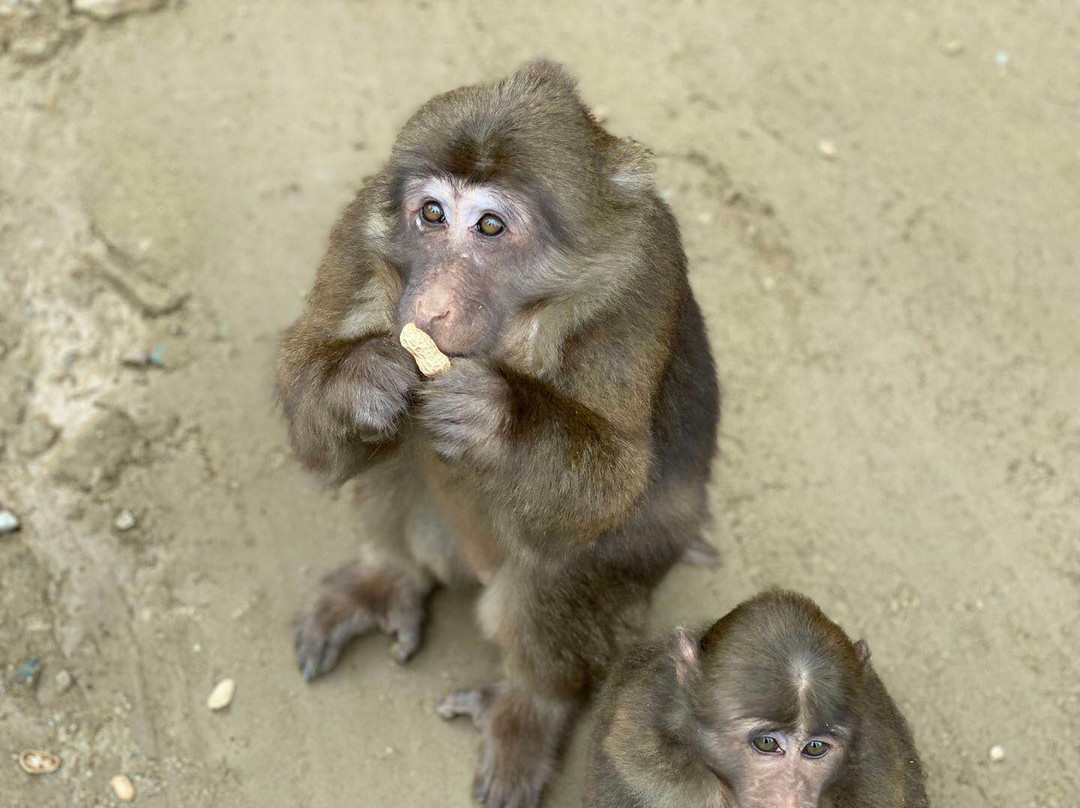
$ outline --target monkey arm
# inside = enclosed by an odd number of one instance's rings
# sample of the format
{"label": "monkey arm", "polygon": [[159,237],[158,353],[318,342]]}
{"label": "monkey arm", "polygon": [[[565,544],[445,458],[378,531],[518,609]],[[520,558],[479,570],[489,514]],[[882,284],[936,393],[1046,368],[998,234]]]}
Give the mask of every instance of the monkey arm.
{"label": "monkey arm", "polygon": [[400,294],[400,282],[395,271],[372,250],[363,234],[365,195],[363,190],[336,226],[303,313],[287,332],[280,351],[277,378],[278,396],[288,423],[291,444],[305,465],[340,483],[386,456],[408,406],[410,390],[419,380],[414,362],[396,341],[396,302]]}
{"label": "monkey arm", "polygon": [[589,407],[541,381],[497,366],[459,357],[448,372],[430,380],[423,386],[420,414],[436,452],[446,460],[474,470],[477,484],[493,509],[518,523],[538,543],[565,542],[586,543],[623,520],[645,489],[652,460],[651,442],[647,430],[621,429]]}
{"label": "monkey arm", "polygon": [[549,528],[559,532],[570,530],[588,540],[620,522],[645,490],[652,458],[649,435],[643,430],[637,432],[619,428],[610,420],[582,403],[560,393],[540,380],[504,371],[510,395],[508,431],[513,452],[507,496],[519,498],[521,506],[547,512],[530,514],[532,518],[545,517]]}

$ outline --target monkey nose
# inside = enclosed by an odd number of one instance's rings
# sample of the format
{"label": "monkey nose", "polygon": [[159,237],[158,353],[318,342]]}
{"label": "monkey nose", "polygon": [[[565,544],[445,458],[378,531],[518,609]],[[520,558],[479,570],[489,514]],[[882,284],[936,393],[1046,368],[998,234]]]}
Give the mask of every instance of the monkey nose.
{"label": "monkey nose", "polygon": [[453,300],[451,295],[441,293],[437,290],[433,290],[425,294],[422,294],[417,301],[414,320],[417,327],[434,337],[433,331],[437,325],[446,325],[446,321],[450,320]]}

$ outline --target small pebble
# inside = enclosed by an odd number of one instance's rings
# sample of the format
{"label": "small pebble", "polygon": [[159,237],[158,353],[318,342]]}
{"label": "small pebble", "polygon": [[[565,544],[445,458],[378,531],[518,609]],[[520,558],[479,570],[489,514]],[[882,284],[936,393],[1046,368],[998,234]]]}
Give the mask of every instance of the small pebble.
{"label": "small pebble", "polygon": [[954,39],[945,43],[944,48],[945,54],[949,56],[956,56],[964,52],[965,46],[960,40]]}
{"label": "small pebble", "polygon": [[16,670],[12,677],[12,681],[17,684],[27,687],[33,687],[37,680],[41,666],[39,657],[33,657],[22,663]]}
{"label": "small pebble", "polygon": [[234,679],[226,678],[217,684],[211,693],[207,700],[207,707],[213,711],[219,711],[224,709],[230,705],[233,699],[236,688],[236,683]]}
{"label": "small pebble", "polygon": [[996,63],[1001,73],[1006,73],[1009,64],[1010,56],[1006,51],[1002,50],[997,53],[996,59]]}
{"label": "small pebble", "polygon": [[135,787],[130,778],[122,774],[118,774],[111,779],[109,784],[111,789],[118,800],[122,802],[130,802],[134,801],[136,794]]}
{"label": "small pebble", "polygon": [[33,775],[48,774],[57,771],[61,764],[60,758],[47,752],[35,750],[28,750],[20,753],[19,760],[20,767],[27,773]]}
{"label": "small pebble", "polygon": [[1004,747],[1000,745],[995,745],[989,748],[988,754],[990,761],[997,763],[1005,760],[1006,754]]}
{"label": "small pebble", "polygon": [[114,521],[114,525],[117,530],[121,532],[125,532],[133,529],[136,525],[136,518],[129,510],[125,509],[119,512]]}
{"label": "small pebble", "polygon": [[12,511],[6,510],[0,510],[0,535],[4,535],[13,533],[19,531],[21,527],[21,523],[19,519]]}
{"label": "small pebble", "polygon": [[60,693],[66,692],[73,685],[74,681],[71,673],[66,670],[60,670],[55,677],[55,682],[57,689]]}
{"label": "small pebble", "polygon": [[597,107],[592,110],[592,116],[595,122],[602,125],[608,118],[609,117],[607,109],[603,107]]}
{"label": "small pebble", "polygon": [[817,145],[818,151],[823,158],[830,160],[835,160],[838,156],[838,150],[836,145],[833,141],[827,140],[820,140]]}

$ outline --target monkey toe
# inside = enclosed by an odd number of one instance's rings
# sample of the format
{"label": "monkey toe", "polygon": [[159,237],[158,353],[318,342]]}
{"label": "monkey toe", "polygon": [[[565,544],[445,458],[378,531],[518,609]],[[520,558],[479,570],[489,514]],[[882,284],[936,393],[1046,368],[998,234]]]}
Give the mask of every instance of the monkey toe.
{"label": "monkey toe", "polygon": [[295,636],[295,648],[298,667],[304,680],[309,682],[331,671],[337,664],[345,648],[356,636],[369,630],[373,625],[373,621],[366,615],[357,613],[340,622],[327,626],[314,614],[304,621]]}
{"label": "monkey toe", "polygon": [[419,648],[421,643],[421,632],[419,627],[412,629],[396,631],[396,640],[391,647],[391,655],[399,664],[403,664],[409,661]]}
{"label": "monkey toe", "polygon": [[501,689],[501,685],[489,685],[475,689],[456,691],[443,698],[436,706],[436,712],[445,719],[450,720],[460,716],[469,717],[477,728],[482,729],[486,725],[492,709]]}
{"label": "monkey toe", "polygon": [[721,555],[715,546],[699,536],[695,538],[687,548],[680,562],[685,565],[714,569],[721,566]]}

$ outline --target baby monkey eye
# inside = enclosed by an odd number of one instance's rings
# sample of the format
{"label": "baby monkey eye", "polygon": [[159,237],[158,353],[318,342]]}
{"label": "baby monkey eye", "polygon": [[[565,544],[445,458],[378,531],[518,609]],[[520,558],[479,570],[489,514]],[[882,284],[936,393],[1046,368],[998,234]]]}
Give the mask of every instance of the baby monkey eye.
{"label": "baby monkey eye", "polygon": [[491,214],[484,215],[476,226],[477,230],[482,234],[486,236],[495,236],[501,233],[505,228],[504,222],[496,216]]}
{"label": "baby monkey eye", "polygon": [[776,739],[771,736],[760,736],[752,739],[751,742],[755,749],[762,753],[771,754],[778,752],[780,748]]}
{"label": "baby monkey eye", "polygon": [[433,224],[441,223],[445,221],[445,216],[442,207],[435,201],[429,200],[422,205],[421,210],[421,215],[426,222]]}
{"label": "baby monkey eye", "polygon": [[819,758],[825,755],[830,750],[830,745],[820,740],[814,740],[805,745],[802,750],[802,754],[807,757],[814,758]]}

